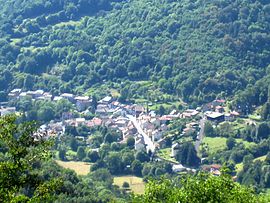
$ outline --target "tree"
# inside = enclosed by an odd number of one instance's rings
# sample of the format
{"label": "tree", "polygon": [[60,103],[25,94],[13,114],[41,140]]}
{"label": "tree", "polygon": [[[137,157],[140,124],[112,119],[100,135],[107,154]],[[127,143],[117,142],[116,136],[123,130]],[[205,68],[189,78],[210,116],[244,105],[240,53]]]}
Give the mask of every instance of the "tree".
{"label": "tree", "polygon": [[82,160],[86,157],[85,148],[81,146],[79,148],[78,146],[77,155],[77,156],[79,160]]}
{"label": "tree", "polygon": [[70,146],[73,151],[77,151],[78,149],[78,143],[76,138],[72,136],[71,135],[70,142]]}
{"label": "tree", "polygon": [[140,161],[136,160],[134,160],[131,165],[131,168],[134,174],[138,176],[141,176],[143,166],[142,165]]}
{"label": "tree", "polygon": [[122,187],[125,188],[129,188],[130,186],[128,182],[123,182]]}
{"label": "tree", "polygon": [[130,136],[131,137],[128,137],[127,141],[127,145],[129,148],[133,149],[135,144],[135,139],[134,138]]}
{"label": "tree", "polygon": [[38,119],[41,121],[47,122],[52,120],[54,117],[54,113],[55,115],[54,109],[50,106],[45,106],[45,105],[41,107],[42,108],[38,110],[37,115]]}
{"label": "tree", "polygon": [[196,176],[192,176],[183,178],[179,181],[178,179],[162,179],[158,181],[152,180],[147,183],[145,192],[143,196],[134,196],[133,202],[155,203],[172,202],[181,202],[185,203],[194,202],[218,202],[223,203],[232,202],[243,203],[264,202],[268,201],[260,199],[260,196],[255,195],[254,191],[250,188],[242,186],[238,183],[234,182],[229,175],[223,174],[220,176],[214,176],[207,174],[200,173]]}
{"label": "tree", "polygon": [[96,161],[100,159],[99,155],[97,151],[89,151],[88,153],[88,157],[90,160],[90,161],[95,163]]}
{"label": "tree", "polygon": [[59,159],[63,161],[66,161],[66,150],[64,149],[60,149],[59,152]]}
{"label": "tree", "polygon": [[145,151],[138,151],[135,156],[136,160],[139,160],[141,162],[148,162],[150,159],[148,155]]}
{"label": "tree", "polygon": [[256,135],[256,137],[258,141],[262,139],[266,139],[269,135],[270,131],[268,124],[264,122],[265,123],[260,123],[257,128]]}
{"label": "tree", "polygon": [[117,174],[121,173],[123,168],[122,166],[121,157],[119,153],[115,152],[111,152],[106,158],[105,156],[105,163],[106,163],[108,168],[112,175],[113,174]]}
{"label": "tree", "polygon": [[211,123],[212,122],[207,121],[205,124],[204,129],[204,134],[207,136],[211,137],[215,136],[214,128],[213,127]]}
{"label": "tree", "polygon": [[164,105],[160,105],[158,110],[158,114],[162,116],[164,115],[166,110],[165,109],[163,106]]}
{"label": "tree", "polygon": [[233,137],[229,137],[226,141],[227,148],[230,150],[235,146],[236,142],[234,138]]}
{"label": "tree", "polygon": [[199,165],[200,161],[200,160],[197,155],[194,145],[191,143],[185,143],[183,144],[182,144],[179,151],[177,152],[176,157],[176,158],[181,164],[193,167],[197,167]]}
{"label": "tree", "polygon": [[[0,117],[0,138],[1,148],[4,149],[1,153],[0,174],[0,199],[4,202],[46,202],[52,199],[55,190],[61,186],[62,181],[59,179],[54,179],[47,181],[42,179],[34,172],[35,164],[39,163],[39,162],[48,158],[50,154],[49,150],[53,143],[44,139],[40,136],[34,134],[37,129],[35,123],[28,123],[16,124],[16,117],[12,116]],[[27,189],[31,188],[31,192]]]}

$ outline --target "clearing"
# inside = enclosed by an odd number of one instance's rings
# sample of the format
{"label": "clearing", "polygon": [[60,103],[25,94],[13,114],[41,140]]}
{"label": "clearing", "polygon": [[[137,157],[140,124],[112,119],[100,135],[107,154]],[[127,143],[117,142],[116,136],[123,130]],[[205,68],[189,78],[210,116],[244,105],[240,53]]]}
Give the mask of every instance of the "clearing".
{"label": "clearing", "polygon": [[90,171],[91,164],[86,162],[73,161],[69,161],[65,162],[65,161],[56,160],[57,164],[63,167],[64,168],[73,170],[79,175],[87,175]]}
{"label": "clearing", "polygon": [[121,189],[124,182],[125,182],[129,183],[131,191],[135,193],[136,194],[143,194],[145,189],[145,183],[144,183],[142,178],[134,176],[117,176],[119,177],[114,177],[114,184],[119,186]]}
{"label": "clearing", "polygon": [[221,150],[224,150],[226,147],[226,140],[228,139],[221,137],[204,137],[203,139],[203,143],[207,145],[208,149],[208,150],[210,154],[215,153]]}

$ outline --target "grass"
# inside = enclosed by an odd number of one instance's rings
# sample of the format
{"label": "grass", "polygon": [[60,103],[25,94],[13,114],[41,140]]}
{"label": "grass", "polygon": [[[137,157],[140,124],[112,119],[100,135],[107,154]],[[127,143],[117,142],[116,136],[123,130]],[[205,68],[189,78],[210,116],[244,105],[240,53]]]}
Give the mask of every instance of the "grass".
{"label": "grass", "polygon": [[208,146],[208,149],[210,154],[215,153],[221,150],[224,150],[226,147],[226,142],[227,138],[219,137],[204,137],[203,142],[204,143]]}
{"label": "grass", "polygon": [[242,162],[237,164],[236,163],[235,168],[237,173],[240,173],[238,172],[242,171],[243,167],[243,163]]}
{"label": "grass", "polygon": [[258,157],[253,160],[254,161],[258,161],[256,160],[263,161],[265,160],[267,155],[263,155],[265,156]]}
{"label": "grass", "polygon": [[236,139],[236,142],[239,143],[243,143],[246,149],[247,148],[251,148],[251,147],[256,145],[257,144],[253,142],[249,142],[242,139]]}
{"label": "grass", "polygon": [[63,167],[64,168],[73,170],[79,175],[87,175],[90,171],[91,164],[86,162],[73,161],[69,161],[65,162],[64,161],[56,160],[57,164]]}
{"label": "grass", "polygon": [[125,182],[129,183],[131,191],[135,193],[136,194],[143,194],[145,189],[145,183],[144,183],[142,178],[134,176],[117,176],[119,177],[114,177],[114,184],[119,186],[121,189],[124,182]]}
{"label": "grass", "polygon": [[171,156],[171,148],[163,148],[165,149],[161,149],[159,150],[157,155],[161,158],[172,162],[176,162],[177,164],[177,162],[174,157],[173,159]]}
{"label": "grass", "polygon": [[[236,170],[237,174],[239,172],[243,169],[243,163],[242,162],[235,165]],[[263,155],[265,156],[258,157],[253,160],[253,162],[258,161],[256,160],[263,161],[265,160],[267,155]]]}

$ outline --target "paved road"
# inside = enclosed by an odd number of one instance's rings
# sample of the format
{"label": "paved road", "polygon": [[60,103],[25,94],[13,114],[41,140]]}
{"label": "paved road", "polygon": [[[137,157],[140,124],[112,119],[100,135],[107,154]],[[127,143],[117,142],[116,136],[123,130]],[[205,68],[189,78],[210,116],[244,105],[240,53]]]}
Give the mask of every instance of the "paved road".
{"label": "paved road", "polygon": [[131,115],[127,115],[127,116],[132,123],[133,123],[136,128],[138,132],[138,133],[142,135],[144,139],[144,141],[146,145],[147,153],[148,151],[149,153],[150,149],[153,154],[155,151],[155,146],[151,139],[150,138],[143,130],[138,122],[135,117]]}
{"label": "paved road", "polygon": [[199,151],[199,148],[202,141],[203,140],[204,132],[205,123],[206,119],[204,118],[203,117],[200,121],[200,129],[199,133],[198,138],[195,143],[195,148],[198,154]]}

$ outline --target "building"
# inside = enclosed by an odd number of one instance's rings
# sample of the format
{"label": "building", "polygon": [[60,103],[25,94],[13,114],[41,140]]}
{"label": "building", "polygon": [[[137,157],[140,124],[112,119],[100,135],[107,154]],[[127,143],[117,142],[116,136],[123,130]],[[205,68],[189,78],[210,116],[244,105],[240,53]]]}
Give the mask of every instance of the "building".
{"label": "building", "polygon": [[176,172],[174,173],[185,171],[186,169],[183,165],[179,164],[174,164],[172,167],[173,172]]}
{"label": "building", "polygon": [[113,101],[113,98],[111,96],[107,96],[105,97],[99,101],[98,100],[98,104],[108,105],[109,104]]}
{"label": "building", "polygon": [[161,139],[163,135],[163,132],[160,130],[154,130],[152,133],[152,141],[157,141]]}
{"label": "building", "polygon": [[180,144],[178,143],[174,143],[171,148],[171,157],[175,157],[180,148]]}
{"label": "building", "polygon": [[135,140],[135,150],[138,151],[146,150],[146,145],[142,136],[137,136]]}
{"label": "building", "polygon": [[59,96],[61,97],[68,100],[73,103],[74,103],[74,95],[70,93],[64,93]]}
{"label": "building", "polygon": [[76,98],[75,96],[76,106],[78,110],[79,111],[83,111],[85,110],[90,106],[91,102],[88,96],[77,96]]}
{"label": "building", "polygon": [[15,113],[16,112],[16,108],[14,107],[7,107],[5,108],[1,107],[0,110],[0,116],[3,116]]}
{"label": "building", "polygon": [[8,94],[8,98],[9,100],[13,99],[17,99],[22,91],[21,89],[14,89]]}
{"label": "building", "polygon": [[144,107],[141,105],[135,105],[134,110],[137,118],[142,112],[143,114],[145,111]]}
{"label": "building", "polygon": [[225,120],[225,115],[223,113],[215,112],[206,112],[205,115],[207,119],[207,120],[219,123],[220,122],[226,121]]}

